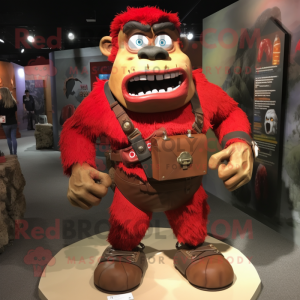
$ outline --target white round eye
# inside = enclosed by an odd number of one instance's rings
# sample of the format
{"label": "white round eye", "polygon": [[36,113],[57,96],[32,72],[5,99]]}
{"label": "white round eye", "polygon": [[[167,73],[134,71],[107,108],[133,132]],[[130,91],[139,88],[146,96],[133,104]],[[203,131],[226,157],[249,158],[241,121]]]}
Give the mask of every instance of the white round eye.
{"label": "white round eye", "polygon": [[146,36],[140,35],[134,35],[129,39],[128,44],[129,48],[133,50],[138,50],[148,45],[149,43],[148,38],[147,40]]}
{"label": "white round eye", "polygon": [[173,44],[171,37],[165,34],[164,35],[160,35],[156,37],[155,42],[155,46],[160,47],[164,49],[166,49],[166,50],[171,48]]}

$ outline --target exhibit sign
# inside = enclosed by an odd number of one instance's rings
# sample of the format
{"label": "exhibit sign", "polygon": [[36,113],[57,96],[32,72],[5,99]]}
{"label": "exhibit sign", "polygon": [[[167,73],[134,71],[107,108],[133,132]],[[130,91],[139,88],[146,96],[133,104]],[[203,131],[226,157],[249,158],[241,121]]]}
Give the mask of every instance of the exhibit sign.
{"label": "exhibit sign", "polygon": [[[254,174],[253,178],[256,204],[262,212],[270,209],[269,202],[279,202],[277,195],[280,195],[280,188],[279,179],[281,178],[282,152],[282,142],[284,107],[283,100],[285,96],[286,90],[287,67],[286,52],[287,34],[277,21],[270,17],[260,38],[259,47],[256,56],[254,82],[253,121],[252,127],[253,137],[260,150],[254,164]],[[278,207],[277,205],[272,207]]]}
{"label": "exhibit sign", "polygon": [[[254,140],[260,144],[261,152],[258,158],[260,162],[254,165],[253,174],[253,181],[230,193],[226,189],[222,181],[218,180],[218,172],[208,170],[208,174],[203,178],[203,186],[207,191],[242,210],[253,217],[283,234],[287,238],[300,245],[300,174],[299,170],[300,160],[300,104],[299,100],[300,90],[300,1],[288,0],[241,0],[204,19],[203,28],[203,71],[209,81],[218,85],[231,97],[235,100],[247,115],[250,122],[253,126]],[[262,72],[256,73],[258,60],[260,57],[264,73],[270,72],[269,76],[276,71],[280,77],[272,78],[257,78],[268,76]],[[270,17],[278,21],[273,32],[267,30],[270,25]],[[263,89],[268,90],[275,90],[268,95],[266,91],[261,95]],[[285,95],[281,97],[281,88],[286,89]],[[280,51],[273,51],[274,47],[280,47]],[[289,59],[283,64],[281,58]],[[254,189],[256,182],[261,184]],[[211,145],[210,149],[219,149]],[[272,98],[269,100],[256,98]],[[265,106],[265,110],[257,107]],[[274,123],[276,113],[277,124]],[[284,73],[286,67],[289,73]],[[277,42],[274,41],[278,33]],[[260,48],[261,54],[258,54]]]}

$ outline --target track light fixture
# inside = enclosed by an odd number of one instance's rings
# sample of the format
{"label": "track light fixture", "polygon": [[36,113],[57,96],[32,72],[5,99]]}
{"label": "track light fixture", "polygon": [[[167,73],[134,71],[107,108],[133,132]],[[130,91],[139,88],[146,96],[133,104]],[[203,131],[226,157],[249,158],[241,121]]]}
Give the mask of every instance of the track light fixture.
{"label": "track light fixture", "polygon": [[27,38],[28,41],[32,43],[32,41],[33,43],[35,39],[34,38],[32,35],[29,35]]}
{"label": "track light fixture", "polygon": [[68,37],[70,40],[74,40],[75,37],[73,33],[71,32],[68,33]]}
{"label": "track light fixture", "polygon": [[187,35],[187,39],[190,40],[192,39],[194,35],[192,34],[194,33],[189,32]]}

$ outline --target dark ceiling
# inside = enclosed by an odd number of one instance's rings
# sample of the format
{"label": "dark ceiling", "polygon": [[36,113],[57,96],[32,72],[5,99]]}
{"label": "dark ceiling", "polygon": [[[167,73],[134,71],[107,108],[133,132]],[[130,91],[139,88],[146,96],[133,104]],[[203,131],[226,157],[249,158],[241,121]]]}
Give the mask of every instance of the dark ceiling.
{"label": "dark ceiling", "polygon": [[[194,32],[194,39],[199,40],[202,29],[202,19],[237,1],[235,0],[203,0],[165,1],[146,1],[142,0],[136,1],[113,1],[109,0],[105,1],[97,0],[99,1],[84,1],[80,2],[64,1],[57,2],[51,1],[32,1],[16,2],[8,8],[1,6],[0,15],[0,38],[6,42],[0,44],[0,60],[12,62],[26,66],[30,60],[35,59],[40,56],[48,59],[49,52],[62,50],[98,46],[102,36],[109,35],[109,25],[113,18],[116,14],[125,10],[127,6],[135,7],[150,6],[156,6],[167,11],[178,12],[181,22],[185,24],[187,31]],[[18,37],[26,35],[26,30],[37,36],[41,36],[46,39],[43,49],[36,49],[28,42],[28,48],[18,41]],[[61,43],[59,49],[50,49],[47,45],[47,39],[51,36],[57,36],[61,29]],[[73,41],[69,40],[67,36],[70,30],[76,35]],[[85,19],[96,18],[96,22],[88,23]],[[22,54],[19,46],[23,47],[25,51]],[[51,44],[55,44],[54,40]]]}

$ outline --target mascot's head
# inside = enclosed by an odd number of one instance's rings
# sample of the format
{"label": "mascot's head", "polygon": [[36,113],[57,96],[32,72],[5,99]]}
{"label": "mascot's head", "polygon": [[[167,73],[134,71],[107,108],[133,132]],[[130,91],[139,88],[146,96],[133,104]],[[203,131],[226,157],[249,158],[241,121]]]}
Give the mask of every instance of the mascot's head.
{"label": "mascot's head", "polygon": [[265,124],[265,130],[266,134],[273,135],[275,135],[277,132],[277,125],[278,119],[276,113],[274,109],[269,109],[266,113],[265,117],[265,121],[264,126]]}
{"label": "mascot's head", "polygon": [[109,86],[112,92],[122,105],[132,111],[145,113],[150,112],[160,112],[173,110],[178,108],[189,102],[195,91],[195,87],[192,76],[192,68],[190,60],[181,50],[180,33],[180,22],[177,14],[165,12],[155,7],[131,8],[128,7],[126,12],[117,15],[111,23],[110,36],[103,37],[100,42],[100,50],[113,64],[111,75],[109,81]]}

